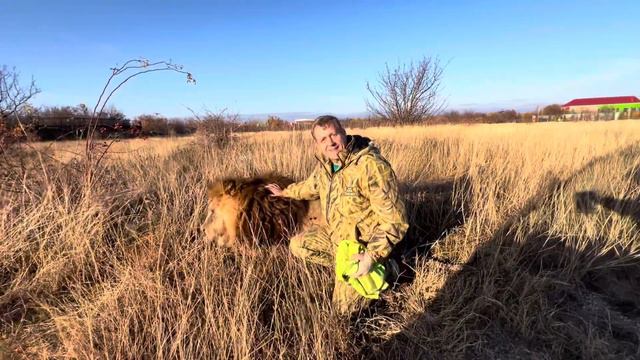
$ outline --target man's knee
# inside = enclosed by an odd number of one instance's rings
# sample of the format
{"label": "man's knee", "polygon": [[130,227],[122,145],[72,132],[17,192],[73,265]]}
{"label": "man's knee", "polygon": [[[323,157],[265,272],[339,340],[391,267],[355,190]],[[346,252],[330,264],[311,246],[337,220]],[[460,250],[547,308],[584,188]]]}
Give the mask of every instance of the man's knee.
{"label": "man's knee", "polygon": [[290,239],[289,247],[292,255],[310,262],[328,266],[332,264],[331,244],[329,238],[325,229],[318,227],[313,227],[307,231],[299,234]]}
{"label": "man's knee", "polygon": [[299,258],[305,259],[308,255],[308,251],[304,247],[304,239],[303,234],[298,234],[290,239],[289,247],[291,254]]}

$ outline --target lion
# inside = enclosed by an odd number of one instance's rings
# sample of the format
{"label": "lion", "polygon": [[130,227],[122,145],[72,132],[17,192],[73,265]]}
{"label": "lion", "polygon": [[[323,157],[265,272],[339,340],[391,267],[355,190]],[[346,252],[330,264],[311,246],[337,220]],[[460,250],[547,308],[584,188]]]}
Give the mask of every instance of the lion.
{"label": "lion", "polygon": [[272,245],[285,242],[298,231],[302,230],[312,224],[320,222],[322,218],[319,201],[304,201],[272,196],[265,186],[273,182],[283,188],[294,182],[290,178],[272,174],[250,178],[227,178],[208,183],[208,212],[202,228],[208,241],[214,242],[220,247],[259,246]]}

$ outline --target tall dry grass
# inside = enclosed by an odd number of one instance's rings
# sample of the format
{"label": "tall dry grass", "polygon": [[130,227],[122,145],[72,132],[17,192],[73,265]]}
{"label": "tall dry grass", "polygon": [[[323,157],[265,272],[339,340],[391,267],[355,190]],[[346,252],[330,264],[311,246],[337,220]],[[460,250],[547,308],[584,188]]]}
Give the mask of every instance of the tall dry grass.
{"label": "tall dry grass", "polygon": [[152,141],[142,150],[111,157],[96,187],[85,188],[72,158],[61,162],[24,151],[25,163],[34,163],[27,176],[6,178],[15,186],[2,193],[0,217],[0,352],[26,358],[399,358],[630,358],[640,356],[640,267],[638,260],[640,125],[632,121],[609,122],[377,128],[360,131],[377,142],[400,178],[413,228],[402,247],[404,261],[412,270],[400,285],[370,309],[349,319],[338,316],[330,306],[332,272],[294,260],[283,246],[241,254],[221,250],[204,241],[197,230],[205,214],[205,180],[225,176],[249,176],[273,170],[301,180],[314,168],[310,136],[305,133],[273,133],[242,136],[223,148],[205,145],[194,139]]}

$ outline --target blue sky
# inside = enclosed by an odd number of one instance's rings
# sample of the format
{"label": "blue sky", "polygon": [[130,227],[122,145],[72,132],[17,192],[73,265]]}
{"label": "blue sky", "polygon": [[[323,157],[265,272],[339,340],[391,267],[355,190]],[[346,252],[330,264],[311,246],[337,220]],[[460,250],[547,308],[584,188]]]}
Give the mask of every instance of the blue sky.
{"label": "blue sky", "polygon": [[197,111],[227,109],[231,112],[245,114],[323,113],[346,114],[364,112],[367,95],[366,81],[373,82],[386,63],[393,65],[419,59],[423,56],[439,57],[446,65],[441,94],[451,109],[493,110],[503,108],[528,109],[540,104],[562,103],[577,97],[631,95],[640,96],[640,1],[577,1],[297,1],[40,1],[22,0],[0,2],[0,64],[17,67],[25,83],[32,75],[43,92],[34,99],[35,105],[61,105],[94,104],[112,67],[128,59],[143,57],[153,60],[173,60],[195,75],[197,85],[187,84],[183,75],[168,73],[155,73],[136,78],[116,94],[112,103],[130,116],[155,112],[170,116],[188,116],[190,107]]}

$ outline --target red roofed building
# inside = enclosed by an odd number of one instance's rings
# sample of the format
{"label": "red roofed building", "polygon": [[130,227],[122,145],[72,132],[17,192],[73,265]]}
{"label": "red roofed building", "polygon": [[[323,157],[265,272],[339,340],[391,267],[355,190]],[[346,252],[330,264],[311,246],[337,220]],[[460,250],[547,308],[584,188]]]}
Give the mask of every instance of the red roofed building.
{"label": "red roofed building", "polygon": [[563,110],[574,113],[591,112],[597,112],[601,110],[614,110],[617,112],[622,112],[626,110],[636,109],[640,108],[640,99],[635,96],[619,96],[617,97],[580,98],[572,100],[562,106]]}

